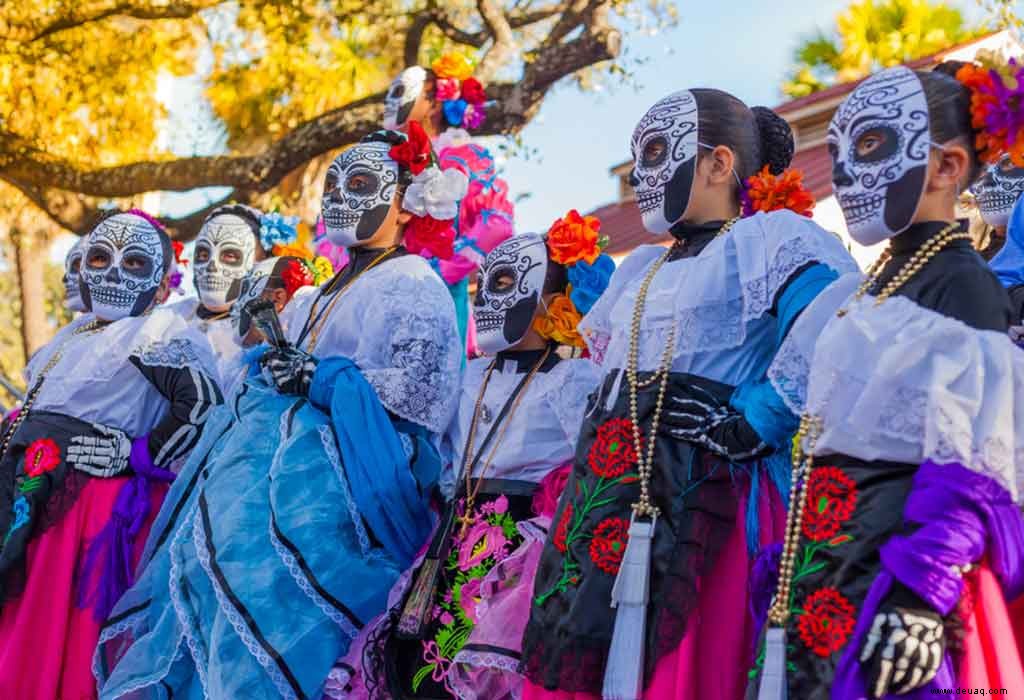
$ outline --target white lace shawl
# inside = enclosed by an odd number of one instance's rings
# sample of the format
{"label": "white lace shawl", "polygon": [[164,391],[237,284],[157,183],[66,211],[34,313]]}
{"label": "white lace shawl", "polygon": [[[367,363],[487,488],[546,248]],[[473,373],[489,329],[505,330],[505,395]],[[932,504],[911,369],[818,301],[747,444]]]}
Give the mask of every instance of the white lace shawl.
{"label": "white lace shawl", "polygon": [[165,307],[160,307],[144,316],[121,319],[95,333],[74,335],[74,330],[93,319],[91,315],[77,319],[63,329],[34,357],[27,370],[30,386],[55,353],[61,351],[60,361],[48,372],[33,409],[53,411],[125,430],[130,436],[148,433],[164,415],[168,403],[128,359],[134,355],[150,366],[193,367],[215,377],[216,365],[212,351],[205,337],[184,321],[180,315]]}
{"label": "white lace shawl", "polygon": [[[746,343],[749,333],[760,337],[764,330],[756,324],[770,308],[777,292],[795,271],[810,262],[821,262],[841,275],[858,269],[839,239],[808,219],[785,210],[743,218],[725,235],[714,240],[697,256],[665,263],[650,285],[640,333],[640,370],[656,369],[672,325],[677,324],[673,370],[699,373],[722,381],[743,380],[745,371],[715,374],[697,356],[738,348]],[[665,250],[659,246],[640,246],[616,269],[608,288],[580,324],[592,356],[609,369],[626,366],[632,311],[640,284],[652,264]]]}
{"label": "white lace shawl", "polygon": [[[334,305],[312,353],[320,359],[341,356],[352,360],[375,390],[381,403],[396,416],[424,426],[439,435],[446,427],[456,404],[461,373],[463,348],[458,332],[453,300],[442,281],[422,257],[407,255],[383,263],[362,274]],[[295,342],[317,294],[309,294],[293,300],[287,315],[287,335]],[[320,302],[321,309],[332,300],[328,298]]]}
{"label": "white lace shawl", "polygon": [[[796,413],[805,410],[822,420],[822,433],[815,448],[816,454],[839,453],[870,461],[879,459],[916,464],[929,459],[939,463],[958,462],[999,482],[1019,503],[1024,479],[1024,354],[1005,334],[972,328],[959,321],[919,306],[903,296],[893,296],[877,307],[872,296],[853,303],[849,299],[861,276],[844,277],[824,292],[796,323],[769,373],[774,386]],[[849,311],[840,319],[834,312],[842,306]]]}

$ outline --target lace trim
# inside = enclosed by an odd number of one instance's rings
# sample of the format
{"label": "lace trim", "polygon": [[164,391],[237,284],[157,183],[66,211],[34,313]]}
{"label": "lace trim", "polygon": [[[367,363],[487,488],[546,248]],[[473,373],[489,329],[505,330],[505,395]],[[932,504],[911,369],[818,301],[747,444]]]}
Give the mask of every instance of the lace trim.
{"label": "lace trim", "polygon": [[324,685],[323,692],[323,697],[333,700],[345,700],[349,697],[348,686],[354,677],[350,668],[344,666],[336,663],[329,673]]}
{"label": "lace trim", "polygon": [[371,548],[370,540],[354,499],[351,493],[346,475],[343,469],[339,455],[336,447],[333,433],[328,426],[320,425],[318,430],[323,447],[328,459],[337,475],[342,492],[344,501],[355,529],[360,546],[363,555],[369,555]]}
{"label": "lace trim", "polygon": [[244,620],[231,604],[212,571],[207,541],[203,529],[201,515],[197,511],[193,524],[193,534],[198,560],[214,590],[220,610],[224,613],[232,627],[252,656],[264,669],[282,697],[288,700],[298,700],[292,688],[274,662],[249,631]]}
{"label": "lace trim", "polygon": [[268,528],[270,540],[274,548],[289,572],[294,581],[308,598],[320,609],[323,614],[336,623],[349,638],[353,639],[357,636],[359,631],[349,620],[326,601],[315,589],[306,577],[293,554],[284,546],[274,532],[272,522]]}
{"label": "lace trim", "polygon": [[810,364],[808,359],[795,343],[789,342],[788,336],[780,348],[767,372],[768,379],[788,409],[795,415],[802,415],[806,406],[808,377],[810,372]]}
{"label": "lace trim", "polygon": [[200,359],[193,347],[191,342],[183,338],[175,338],[167,342],[152,342],[144,346],[137,347],[131,354],[147,366],[155,366],[170,367],[179,369],[200,364]]}
{"label": "lace trim", "polygon": [[108,642],[130,630],[136,640],[139,636],[140,630],[144,627],[143,620],[143,614],[147,611],[143,610],[130,615],[116,624],[101,630],[91,665],[92,674],[98,686],[102,686],[106,679],[101,670],[101,647]]}
{"label": "lace trim", "polygon": [[[198,521],[196,514],[197,509],[194,504],[188,516],[183,519],[182,525],[176,533],[169,548],[170,565],[169,576],[169,596],[181,629],[181,636],[185,641],[200,681],[200,686],[205,700],[210,700],[209,687],[204,660],[207,656],[201,640],[191,629],[191,618],[187,611],[179,588],[181,577],[181,549],[185,541],[189,540],[189,529],[187,525],[190,517],[194,523]],[[153,678],[154,683],[166,676],[170,669],[170,664],[161,676]]]}

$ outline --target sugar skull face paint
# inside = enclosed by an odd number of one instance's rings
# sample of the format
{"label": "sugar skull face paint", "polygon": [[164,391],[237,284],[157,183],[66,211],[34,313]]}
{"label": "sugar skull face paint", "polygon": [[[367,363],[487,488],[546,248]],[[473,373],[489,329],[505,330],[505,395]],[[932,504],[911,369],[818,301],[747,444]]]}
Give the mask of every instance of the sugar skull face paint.
{"label": "sugar skull face paint", "polygon": [[985,173],[973,188],[983,220],[990,226],[1001,228],[1007,226],[1014,206],[1024,193],[1024,168],[1014,166],[1007,154],[999,162],[988,167]]}
{"label": "sugar skull face paint", "polygon": [[237,214],[217,214],[205,222],[196,240],[194,258],[194,282],[201,301],[206,308],[215,311],[223,311],[229,308],[238,296],[241,281],[254,264],[256,248],[256,241],[252,226]]}
{"label": "sugar skull face paint", "polygon": [[645,227],[652,234],[664,234],[683,217],[689,202],[696,166],[698,151],[698,107],[696,97],[689,91],[680,91],[661,99],[650,108],[634,129],[631,144],[634,165],[631,180]]}
{"label": "sugar skull face paint", "polygon": [[73,312],[83,312],[87,311],[80,289],[80,271],[88,238],[87,236],[80,236],[68,253],[65,260],[65,268],[62,280],[65,288],[65,296],[64,307]]}
{"label": "sugar skull face paint", "polygon": [[408,119],[417,100],[422,93],[427,81],[427,73],[425,69],[419,66],[412,66],[402,71],[394,80],[386,93],[384,111],[383,126],[388,129],[400,129]]}
{"label": "sugar skull face paint", "polygon": [[338,156],[328,169],[322,201],[322,215],[328,239],[336,245],[347,247],[356,246],[372,237],[384,222],[394,200],[399,181],[399,165],[388,155],[392,144],[376,141],[364,141],[353,146]]}
{"label": "sugar skull face paint", "polygon": [[913,71],[903,66],[885,70],[865,80],[840,105],[830,124],[827,140],[833,163],[833,186],[852,238],[863,245],[872,245],[898,234],[910,226],[923,195],[931,146],[927,100],[922,84]]}
{"label": "sugar skull face paint", "polygon": [[161,235],[153,225],[139,216],[126,213],[115,215],[101,222],[89,235],[80,274],[82,295],[86,304],[99,319],[113,321],[130,316],[139,316],[152,305],[165,273],[165,252]]}
{"label": "sugar skull face paint", "polygon": [[542,296],[548,265],[548,252],[544,237],[538,234],[521,234],[508,239],[488,254],[481,267],[473,311],[477,334],[477,344],[482,351],[492,354],[513,346],[525,336],[531,325]]}

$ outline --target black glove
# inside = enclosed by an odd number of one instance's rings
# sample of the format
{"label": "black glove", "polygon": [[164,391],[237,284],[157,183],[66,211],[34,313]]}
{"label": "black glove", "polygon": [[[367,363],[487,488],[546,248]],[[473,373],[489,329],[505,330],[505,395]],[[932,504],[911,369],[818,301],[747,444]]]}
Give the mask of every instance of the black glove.
{"label": "black glove", "polygon": [[758,434],[741,413],[719,400],[708,391],[694,384],[673,383],[666,391],[658,432],[663,436],[692,443],[735,463],[750,461],[769,455],[773,450]]}
{"label": "black glove", "polygon": [[868,688],[873,698],[880,698],[888,693],[904,694],[923,686],[934,678],[942,662],[946,646],[945,626],[943,618],[910,590],[897,583],[878,609],[860,656],[860,663],[870,671]]}
{"label": "black glove", "polygon": [[71,439],[67,455],[67,464],[75,469],[95,477],[110,478],[128,472],[132,445],[131,439],[121,430],[94,423],[93,428],[100,436],[76,436]]}
{"label": "black glove", "polygon": [[307,396],[317,365],[317,361],[314,357],[303,351],[293,347],[271,349],[261,357],[261,365],[270,376],[272,382],[280,393]]}

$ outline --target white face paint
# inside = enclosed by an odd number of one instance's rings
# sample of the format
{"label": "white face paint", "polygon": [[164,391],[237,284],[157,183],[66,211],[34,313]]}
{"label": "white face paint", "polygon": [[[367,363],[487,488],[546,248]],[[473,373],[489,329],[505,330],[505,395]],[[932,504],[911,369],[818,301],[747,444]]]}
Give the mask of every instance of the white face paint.
{"label": "white face paint", "polygon": [[160,234],[148,221],[136,215],[123,213],[104,220],[89,234],[85,256],[81,267],[82,295],[85,303],[99,319],[110,321],[143,314],[152,304],[164,275],[164,252]]}
{"label": "white face paint", "polygon": [[635,127],[631,141],[631,149],[634,165],[631,180],[645,227],[649,232],[659,235],[665,233],[682,218],[689,201],[695,172],[698,149],[698,106],[695,96],[689,91],[680,91],[661,99],[651,107]]}
{"label": "white face paint", "polygon": [[338,156],[328,169],[322,201],[322,215],[328,239],[337,246],[354,247],[371,238],[379,229],[386,218],[394,199],[399,179],[399,166],[389,155],[391,144],[384,142],[360,142]]}
{"label": "white face paint", "polygon": [[65,296],[64,307],[73,312],[85,312],[87,309],[81,295],[80,286],[80,270],[86,247],[88,236],[80,236],[66,256],[64,274],[62,279],[65,289]]}
{"label": "white face paint", "polygon": [[976,196],[980,213],[983,219],[988,225],[999,228],[1007,227],[1015,203],[1024,193],[1024,168],[1014,166],[1008,155],[1004,155],[999,163],[989,166],[983,176],[972,189]]}
{"label": "white face paint", "polygon": [[861,83],[840,105],[831,122],[828,133],[828,147],[833,159],[833,186],[852,238],[863,245],[871,245],[895,236],[910,226],[923,194],[931,143],[927,102],[923,86],[913,71],[903,66],[880,72]]}
{"label": "white face paint", "polygon": [[238,215],[225,213],[214,216],[204,223],[196,240],[194,256],[194,282],[202,304],[211,311],[226,311],[238,296],[240,282],[254,264],[256,241],[251,225]]}
{"label": "white face paint", "polygon": [[427,73],[425,69],[419,66],[412,66],[404,70],[395,78],[386,94],[385,99],[383,126],[388,129],[398,129],[404,126],[419,96],[421,95],[427,79]]}
{"label": "white face paint", "polygon": [[548,251],[544,236],[531,233],[513,236],[490,252],[481,266],[473,310],[478,346],[483,352],[492,354],[508,348],[521,341],[530,328],[543,295],[543,288],[548,266]]}

